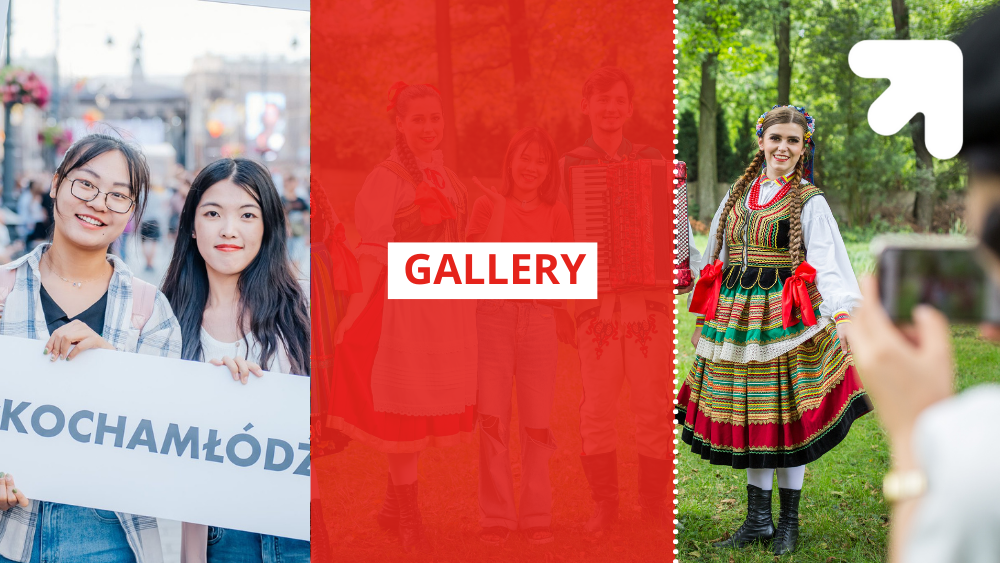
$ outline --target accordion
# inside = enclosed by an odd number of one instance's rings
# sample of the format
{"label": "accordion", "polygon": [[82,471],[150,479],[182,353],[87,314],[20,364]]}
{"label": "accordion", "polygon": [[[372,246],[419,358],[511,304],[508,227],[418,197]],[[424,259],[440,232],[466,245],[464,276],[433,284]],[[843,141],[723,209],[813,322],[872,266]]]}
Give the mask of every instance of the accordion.
{"label": "accordion", "polygon": [[677,287],[682,288],[689,286],[694,281],[690,265],[690,225],[688,211],[687,172],[687,164],[682,161],[677,161],[674,168],[674,203],[675,218],[674,223],[676,227],[675,248],[676,279]]}
{"label": "accordion", "polygon": [[[679,287],[689,284],[692,277],[689,270],[686,184],[680,181],[672,191],[666,160],[640,159],[616,163],[569,166],[568,175],[575,242],[596,242],[598,247],[598,291],[674,287],[675,269]],[[683,201],[683,221],[677,221],[677,234],[683,233],[683,244],[675,234],[675,223],[672,211],[676,210]],[[675,263],[671,260],[671,244],[676,244],[678,257],[683,251],[684,261]]]}

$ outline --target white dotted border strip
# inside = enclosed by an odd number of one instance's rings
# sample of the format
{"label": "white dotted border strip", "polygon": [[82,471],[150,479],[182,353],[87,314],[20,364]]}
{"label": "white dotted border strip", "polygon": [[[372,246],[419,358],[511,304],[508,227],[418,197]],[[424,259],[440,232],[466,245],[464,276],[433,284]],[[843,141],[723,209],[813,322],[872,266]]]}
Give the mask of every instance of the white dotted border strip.
{"label": "white dotted border strip", "polygon": [[[673,110],[673,164],[677,164],[679,127],[678,94],[679,81],[678,76],[678,42],[678,0],[673,0],[674,7],[673,12],[673,55],[673,81],[674,87],[672,92]],[[673,455],[674,472],[673,486],[673,512],[674,516],[673,525],[674,563],[679,563],[678,536],[677,526],[679,522],[677,518],[678,512],[678,490],[677,467],[678,459],[679,431],[675,424],[674,433],[675,433]],[[679,370],[677,366],[678,322],[679,304],[678,291],[676,287],[678,269],[674,270],[675,277],[673,319],[674,349],[672,359],[674,366],[674,395],[673,402],[675,406],[673,411],[676,416]],[[674,226],[673,233],[676,240],[680,223],[677,204],[675,200],[674,211]],[[674,186],[680,183],[675,177]]]}

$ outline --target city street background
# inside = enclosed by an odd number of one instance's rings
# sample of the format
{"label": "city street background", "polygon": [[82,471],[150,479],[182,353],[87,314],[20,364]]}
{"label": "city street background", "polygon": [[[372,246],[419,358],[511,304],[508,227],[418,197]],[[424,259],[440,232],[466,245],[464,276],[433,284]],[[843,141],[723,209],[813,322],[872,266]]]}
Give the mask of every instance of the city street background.
{"label": "city street background", "polygon": [[[116,134],[140,146],[151,168],[151,188],[143,225],[135,223],[113,250],[123,256],[136,277],[159,286],[166,271],[173,247],[171,234],[190,183],[204,166],[223,157],[247,157],[266,164],[285,203],[290,229],[290,254],[307,293],[309,273],[310,61],[310,20],[307,12],[192,0],[89,0],[85,3],[54,0],[12,0],[0,76],[0,92],[17,90],[18,95],[3,96],[0,202],[0,263],[6,263],[50,238],[52,219],[51,200],[48,196],[52,175],[72,141],[94,132]],[[166,563],[180,561],[180,522],[160,520],[160,532]],[[144,227],[160,234],[157,242],[147,242],[148,260],[138,233]]]}

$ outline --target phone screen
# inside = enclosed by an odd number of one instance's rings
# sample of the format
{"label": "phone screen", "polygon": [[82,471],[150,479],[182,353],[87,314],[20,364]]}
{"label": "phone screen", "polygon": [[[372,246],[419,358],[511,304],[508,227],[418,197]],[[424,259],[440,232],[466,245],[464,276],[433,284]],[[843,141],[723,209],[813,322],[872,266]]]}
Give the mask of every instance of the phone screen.
{"label": "phone screen", "polygon": [[878,273],[879,287],[882,303],[891,319],[898,322],[910,322],[913,308],[920,304],[930,305],[942,312],[953,322],[978,322],[990,316],[990,311],[997,308],[1000,295],[992,284],[988,283],[985,273],[977,260],[975,250],[971,248],[926,248],[886,247],[880,255],[878,262]]}

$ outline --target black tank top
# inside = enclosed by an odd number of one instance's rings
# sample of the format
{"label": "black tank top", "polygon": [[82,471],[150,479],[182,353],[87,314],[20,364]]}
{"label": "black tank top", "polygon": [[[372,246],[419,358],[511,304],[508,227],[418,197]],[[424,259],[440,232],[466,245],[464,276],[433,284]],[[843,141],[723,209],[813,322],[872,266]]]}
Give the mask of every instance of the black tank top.
{"label": "black tank top", "polygon": [[99,335],[103,335],[108,295],[106,291],[101,298],[85,310],[73,318],[69,318],[61,308],[48,293],[43,285],[40,290],[40,295],[47,328],[50,334],[59,328],[75,320],[80,320]]}

